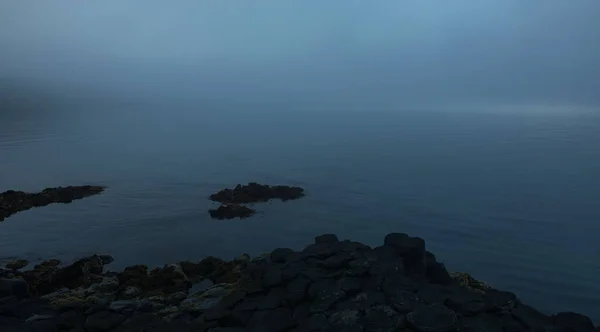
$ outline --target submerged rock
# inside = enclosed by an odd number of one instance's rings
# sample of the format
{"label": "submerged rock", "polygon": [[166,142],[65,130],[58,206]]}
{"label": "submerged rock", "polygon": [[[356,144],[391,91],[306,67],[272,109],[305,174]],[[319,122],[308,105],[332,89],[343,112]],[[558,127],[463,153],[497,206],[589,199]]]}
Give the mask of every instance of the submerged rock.
{"label": "submerged rock", "polygon": [[98,194],[104,191],[105,187],[87,185],[83,186],[75,186],[47,188],[38,193],[28,193],[21,191],[8,190],[0,194],[0,222],[11,215],[21,211],[27,210],[31,208],[45,206],[54,203],[69,203],[75,200]]}
{"label": "submerged rock", "polygon": [[211,218],[220,220],[229,219],[239,218],[241,219],[246,218],[252,216],[256,211],[243,205],[235,204],[224,204],[215,209],[208,210]]}
{"label": "submerged rock", "polygon": [[273,199],[279,199],[283,201],[298,199],[304,196],[304,189],[300,187],[295,187],[282,185],[270,186],[251,182],[246,185],[242,185],[238,184],[234,189],[225,189],[211,195],[210,199],[217,202],[231,204],[236,204],[260,202],[264,202]]}
{"label": "submerged rock", "polygon": [[14,270],[18,270],[28,265],[29,263],[27,260],[23,259],[16,259],[18,260],[13,260],[6,263],[5,267],[8,269]]}

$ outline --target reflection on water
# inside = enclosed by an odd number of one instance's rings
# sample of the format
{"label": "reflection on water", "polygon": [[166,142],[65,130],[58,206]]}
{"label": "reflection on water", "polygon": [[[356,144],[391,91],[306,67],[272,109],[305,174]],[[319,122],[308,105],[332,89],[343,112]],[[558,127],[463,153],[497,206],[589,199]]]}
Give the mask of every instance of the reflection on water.
{"label": "reflection on water", "polygon": [[[110,186],[104,194],[67,205],[53,205],[13,215],[0,225],[0,258],[19,257],[34,260],[52,257],[69,259],[93,252],[110,253],[116,257],[115,268],[134,263],[157,264],[212,255],[230,258],[244,252],[255,254],[280,246],[300,248],[319,233],[330,232],[374,245],[382,242],[385,233],[397,230],[426,238],[428,245],[451,269],[468,271],[495,286],[517,292],[525,301],[547,311],[568,310],[584,312],[600,322],[600,275],[599,210],[597,204],[600,163],[600,119],[589,115],[537,115],[416,112],[390,112],[288,111],[255,104],[233,109],[217,105],[197,105],[123,104],[33,103],[22,103],[0,114],[0,189],[36,190],[49,186],[90,183]],[[240,221],[215,221],[208,218],[208,193],[248,180],[304,186],[310,195],[298,201],[260,205],[258,217]]]}

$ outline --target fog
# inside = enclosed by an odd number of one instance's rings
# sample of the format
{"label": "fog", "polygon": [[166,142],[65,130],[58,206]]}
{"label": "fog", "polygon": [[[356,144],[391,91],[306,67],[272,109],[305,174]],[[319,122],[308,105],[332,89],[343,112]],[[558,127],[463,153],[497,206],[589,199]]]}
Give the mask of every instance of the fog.
{"label": "fog", "polygon": [[202,1],[182,0],[177,2],[108,0],[102,1],[35,1],[3,0],[0,4],[0,79],[2,97],[42,91],[47,94],[94,94],[125,98],[153,96],[164,98],[200,98],[285,101],[315,105],[364,108],[371,106],[398,108],[407,107],[461,107],[465,105],[496,105],[502,108],[596,108],[600,103],[600,31],[600,2],[593,0],[498,1],[492,0],[428,1],[360,1],[356,0],[302,1]]}

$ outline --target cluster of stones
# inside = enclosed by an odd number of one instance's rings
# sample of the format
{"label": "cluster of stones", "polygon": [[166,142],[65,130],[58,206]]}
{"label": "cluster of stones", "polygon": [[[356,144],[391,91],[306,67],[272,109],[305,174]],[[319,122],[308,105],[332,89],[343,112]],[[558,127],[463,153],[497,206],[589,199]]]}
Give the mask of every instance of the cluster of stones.
{"label": "cluster of stones", "polygon": [[210,200],[221,203],[217,209],[209,209],[210,216],[215,219],[229,219],[238,218],[243,219],[251,216],[257,211],[242,204],[264,202],[274,199],[279,199],[283,201],[294,200],[304,196],[304,188],[281,185],[272,186],[259,184],[254,182],[251,182],[246,185],[239,184],[232,189],[224,189],[209,196]]}
{"label": "cluster of stones", "polygon": [[427,332],[458,331],[599,331],[586,316],[568,312],[547,316],[520,302],[513,293],[493,289],[463,273],[449,274],[443,265],[427,250],[422,239],[399,233],[386,235],[384,245],[373,248],[357,242],[339,241],[335,235],[322,235],[300,252],[282,248],[252,259],[245,255],[231,262],[209,257],[198,263],[183,262],[148,271],[147,267],[141,265],[129,267],[119,273],[102,272],[104,264],[111,262],[108,256],[91,256],[64,268],[51,267],[51,263],[36,267],[32,272],[12,271],[14,277],[5,276],[0,283],[0,292],[12,293],[0,300],[0,331],[206,331],[219,332],[252,331],[276,332],[293,331],[417,331]]}
{"label": "cluster of stones", "polygon": [[0,222],[6,218],[15,213],[37,207],[45,206],[54,203],[69,203],[75,200],[98,194],[104,190],[104,187],[87,185],[83,186],[74,186],[47,188],[38,193],[28,193],[21,191],[10,190],[0,193]]}

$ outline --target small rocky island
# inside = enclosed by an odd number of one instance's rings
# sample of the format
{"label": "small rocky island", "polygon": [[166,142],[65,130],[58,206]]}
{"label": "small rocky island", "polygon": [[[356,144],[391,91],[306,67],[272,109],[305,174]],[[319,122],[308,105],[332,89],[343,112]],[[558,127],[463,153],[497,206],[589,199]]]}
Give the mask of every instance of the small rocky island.
{"label": "small rocky island", "polygon": [[298,199],[304,196],[304,188],[298,187],[279,185],[271,186],[267,185],[263,185],[253,182],[251,182],[246,185],[239,184],[232,189],[225,189],[211,195],[209,199],[216,202],[222,203],[218,208],[209,210],[210,216],[215,219],[221,219],[246,218],[252,216],[256,211],[242,204],[262,202],[266,202],[273,199],[278,199],[285,201]]}
{"label": "small rocky island", "polygon": [[424,240],[400,232],[386,235],[383,245],[374,247],[347,240],[341,241],[333,234],[318,235],[314,242],[298,252],[284,247],[254,258],[243,255],[229,262],[210,256],[198,262],[185,261],[150,270],[144,265],[130,266],[119,272],[107,272],[105,267],[113,260],[110,256],[96,255],[84,258],[62,268],[57,260],[46,261],[25,272],[15,268],[23,267],[23,262],[16,262],[11,269],[0,269],[0,331],[81,331],[94,332],[117,331],[196,331],[229,332],[254,331],[260,332],[361,331],[419,331],[424,332],[471,331],[600,331],[588,317],[572,312],[564,312],[549,316],[519,301],[515,294],[490,287],[464,273],[450,273],[425,246]]}
{"label": "small rocky island", "polygon": [[82,186],[74,186],[47,188],[38,193],[28,193],[21,191],[10,190],[0,193],[0,222],[6,218],[15,213],[37,207],[45,206],[54,203],[70,203],[74,200],[82,199],[89,196],[96,195],[104,191],[105,187],[99,186],[86,185]]}

